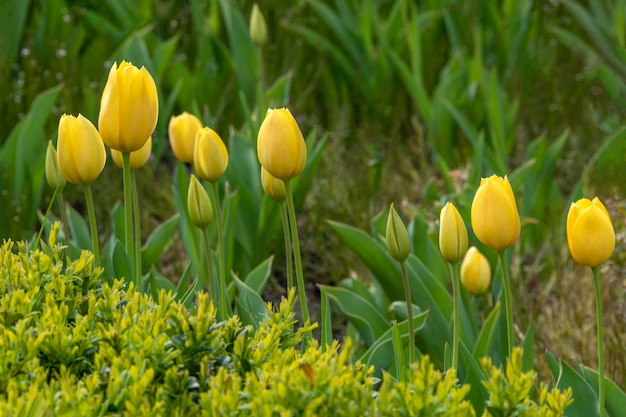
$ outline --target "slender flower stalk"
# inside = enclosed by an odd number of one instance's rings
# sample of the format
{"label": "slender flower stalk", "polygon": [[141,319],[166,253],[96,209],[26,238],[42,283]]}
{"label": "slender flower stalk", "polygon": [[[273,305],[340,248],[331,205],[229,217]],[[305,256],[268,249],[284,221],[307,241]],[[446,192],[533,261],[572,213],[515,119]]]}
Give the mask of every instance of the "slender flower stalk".
{"label": "slender flower stalk", "polygon": [[[295,208],[291,183],[290,179],[285,181],[286,200],[290,225],[291,238],[293,246],[297,285],[296,283],[300,303],[303,321],[306,325],[310,324],[310,318],[309,314],[304,281],[301,257],[300,247]],[[303,340],[303,350],[307,346],[311,338],[311,334],[310,331],[304,333]]]}
{"label": "slender flower stalk", "polygon": [[408,329],[409,337],[409,362],[408,367],[410,368],[411,364],[414,363],[415,359],[414,327],[412,299],[411,294],[406,267],[406,261],[401,261],[400,263],[403,283],[407,308]]}
{"label": "slender flower stalk", "polygon": [[135,270],[134,271],[136,282],[143,284],[142,275],[141,248],[141,230],[139,204],[138,191],[136,181],[136,175],[135,171],[131,170],[132,199],[133,221],[134,231],[133,229],[134,237],[134,245],[132,249],[134,252],[134,257],[135,261],[134,266]]}
{"label": "slender flower stalk", "polygon": [[225,269],[225,255],[223,237],[223,227],[220,203],[217,182],[211,182],[214,200],[215,202],[215,208],[217,228],[218,244],[218,257],[219,261],[218,266],[219,288],[218,288],[221,305],[224,310],[224,315],[230,315],[230,304],[228,301],[226,286]]}
{"label": "slender flower stalk", "polygon": [[453,335],[452,367],[458,371],[459,348],[460,342],[460,279],[456,262],[454,263],[449,263],[453,286],[454,312]]}
{"label": "slender flower stalk", "polygon": [[92,244],[92,251],[94,255],[94,262],[96,267],[99,267],[100,265],[99,247],[98,236],[95,213],[92,194],[91,190],[91,186],[88,184],[84,186],[85,197],[87,205],[90,228]]}
{"label": "slender flower stalk", "polygon": [[[213,260],[208,229],[208,227],[202,229],[202,234],[204,242],[208,267],[209,294],[211,301],[215,304],[217,303],[216,290],[216,282],[213,269]],[[225,319],[225,315],[224,308],[218,308],[217,313],[218,320],[221,321]]]}
{"label": "slender flower stalk", "polygon": [[605,393],[604,370],[603,324],[602,299],[600,289],[598,267],[591,267],[593,277],[595,298],[597,326],[597,339],[598,361],[598,369],[599,375],[598,382],[599,400],[598,398],[599,415],[604,416]]}
{"label": "slender flower stalk", "polygon": [[509,274],[508,265],[506,258],[505,250],[500,250],[499,255],[500,263],[502,268],[504,287],[505,309],[507,328],[507,333],[508,357],[511,357],[514,345],[514,331],[513,324],[512,301],[510,278]]}
{"label": "slender flower stalk", "polygon": [[287,292],[290,292],[294,285],[293,268],[293,264],[292,249],[290,232],[289,227],[289,220],[287,204],[284,202],[279,203],[281,213],[282,225],[284,234],[285,254],[286,258],[287,278]]}
{"label": "slender flower stalk", "polygon": [[136,265],[133,236],[134,232],[133,225],[132,180],[130,161],[130,152],[122,152],[123,170],[124,205],[125,211],[125,239],[124,246],[129,257],[131,265],[131,269],[133,276],[128,279],[135,283],[135,288],[140,289],[141,287],[140,277],[135,275]]}

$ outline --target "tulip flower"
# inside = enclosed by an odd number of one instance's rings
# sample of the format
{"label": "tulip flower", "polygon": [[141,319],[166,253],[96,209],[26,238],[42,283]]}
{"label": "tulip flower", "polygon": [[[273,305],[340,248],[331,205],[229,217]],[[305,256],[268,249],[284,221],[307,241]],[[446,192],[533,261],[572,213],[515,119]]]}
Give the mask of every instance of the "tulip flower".
{"label": "tulip flower", "polygon": [[115,62],[110,70],[109,76],[102,95],[98,125],[103,140],[108,147],[124,153],[141,149],[152,134],[156,126],[158,114],[158,99],[156,86],[152,77],[145,67],[139,69],[124,60],[119,66]]}
{"label": "tulip flower", "polygon": [[597,197],[592,200],[584,198],[579,200],[571,205],[567,217],[567,239],[570,252],[576,262],[583,265],[593,267],[597,266],[608,260],[614,251],[615,243],[615,234],[611,219],[607,210],[600,200]]}
{"label": "tulip flower", "polygon": [[286,191],[284,181],[274,177],[261,166],[261,179],[262,187],[264,191],[269,197],[278,202],[284,202],[286,199]]}
{"label": "tulip flower", "polygon": [[59,168],[56,149],[53,144],[52,141],[48,141],[48,145],[46,153],[45,167],[45,171],[46,179],[50,187],[55,188],[63,188],[66,184],[66,179],[61,173]]}
{"label": "tulip flower", "polygon": [[259,131],[257,141],[257,152],[260,163],[272,176],[284,180],[289,180],[299,175],[306,165],[307,153],[305,141],[296,121],[287,108],[280,109],[269,109]]}
{"label": "tulip flower", "polygon": [[267,26],[265,20],[261,11],[257,3],[254,2],[251,14],[249,26],[249,30],[251,39],[257,46],[263,46],[267,41]]}
{"label": "tulip flower", "polygon": [[468,236],[466,227],[460,214],[452,202],[448,202],[441,211],[440,216],[439,244],[440,250],[444,258],[449,262],[454,263],[463,258],[467,250],[468,244]]}
{"label": "tulip flower", "polygon": [[513,245],[517,240],[521,232],[520,220],[513,192],[507,177],[501,178],[493,174],[491,177],[482,179],[471,206],[471,221],[473,229],[478,239],[487,246],[498,251],[501,251]]}
{"label": "tulip flower", "polygon": [[213,130],[207,127],[205,127],[197,131],[194,153],[194,167],[199,177],[203,179],[214,183],[220,178],[227,168],[229,155],[224,143],[219,135]]}
{"label": "tulip flower", "polygon": [[64,114],[60,120],[58,130],[58,143],[57,160],[59,169],[64,178],[72,184],[87,185],[93,182],[101,174],[106,162],[106,151],[99,132],[91,122],[80,114],[76,117]]}
{"label": "tulip flower", "polygon": [[[140,168],[146,164],[150,157],[152,148],[152,139],[150,136],[143,147],[136,151],[132,151],[130,154],[130,168],[134,170]],[[118,167],[123,168],[122,153],[114,149],[110,149],[111,155],[113,161]]]}
{"label": "tulip flower", "polygon": [[213,218],[213,212],[211,203],[208,194],[202,185],[193,174],[191,176],[190,183],[189,185],[187,202],[189,215],[192,222],[195,226],[201,229],[207,228],[210,224]]}
{"label": "tulip flower", "polygon": [[483,294],[488,290],[491,280],[491,267],[486,257],[475,247],[470,247],[466,254],[461,265],[461,283],[468,291],[474,294]]}
{"label": "tulip flower", "polygon": [[172,116],[169,123],[168,130],[170,144],[174,154],[179,161],[186,163],[192,163],[194,159],[194,151],[197,133],[202,127],[201,121],[194,115],[184,112],[177,116]]}

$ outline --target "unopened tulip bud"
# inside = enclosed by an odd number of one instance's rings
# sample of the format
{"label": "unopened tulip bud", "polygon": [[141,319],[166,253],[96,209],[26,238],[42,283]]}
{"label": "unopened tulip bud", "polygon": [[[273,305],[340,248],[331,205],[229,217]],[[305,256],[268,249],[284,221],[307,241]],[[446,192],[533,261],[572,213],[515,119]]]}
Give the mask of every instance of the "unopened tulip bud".
{"label": "unopened tulip bud", "polygon": [[289,180],[299,175],[306,165],[307,153],[306,145],[298,124],[288,109],[269,109],[258,133],[257,148],[258,157],[261,164],[272,176],[284,180]]}
{"label": "unopened tulip bud", "polygon": [[257,3],[254,3],[250,19],[249,28],[251,40],[258,46],[264,45],[267,41],[267,28],[265,20],[261,11]]}
{"label": "unopened tulip bud", "polygon": [[227,168],[229,157],[226,147],[220,136],[213,130],[205,126],[197,132],[194,153],[194,167],[199,177],[210,182],[216,182],[223,174]]}
{"label": "unopened tulip bud", "polygon": [[58,166],[61,173],[66,180],[74,184],[87,185],[95,181],[102,171],[106,162],[106,151],[99,132],[91,122],[80,114],[76,117],[64,114],[60,120],[58,129],[57,158]]}
{"label": "unopened tulip bud", "polygon": [[402,220],[392,204],[389,211],[386,228],[386,242],[390,255],[399,262],[403,262],[408,258],[410,251],[410,243],[407,230]]}
{"label": "unopened tulip bud", "polygon": [[439,247],[444,258],[449,262],[454,263],[462,259],[465,255],[468,245],[468,236],[466,227],[460,214],[452,202],[448,202],[441,211],[440,216]]}
{"label": "unopened tulip bud", "polygon": [[177,116],[173,116],[170,120],[168,128],[169,140],[173,153],[179,161],[186,163],[191,163],[193,162],[196,139],[197,132],[202,128],[202,122],[194,115],[184,112]]}
{"label": "unopened tulip bud", "polygon": [[261,181],[263,189],[268,196],[274,200],[278,202],[282,202],[286,200],[286,190],[284,181],[276,178],[272,176],[261,166]]}
{"label": "unopened tulip bud", "polygon": [[610,216],[606,208],[596,196],[593,200],[584,198],[579,200],[571,205],[567,217],[567,239],[570,252],[575,261],[582,265],[593,267],[597,266],[608,260],[614,251],[615,243],[615,233]]}
{"label": "unopened tulip bud", "polygon": [[124,152],[136,151],[142,148],[155,129],[158,116],[158,98],[156,85],[152,77],[145,67],[139,69],[124,60],[119,66],[115,62],[110,70],[109,76],[102,95],[101,106],[98,123],[100,133],[104,142],[109,148]]}
{"label": "unopened tulip bud", "polygon": [[[150,136],[142,148],[136,151],[130,152],[130,168],[133,170],[140,168],[146,164],[150,157],[152,148],[152,139]],[[114,162],[118,167],[123,168],[123,162],[122,153],[111,148],[111,156]]]}
{"label": "unopened tulip bud", "polygon": [[62,189],[66,185],[66,180],[61,173],[59,169],[56,149],[53,144],[52,141],[48,141],[48,145],[46,153],[45,168],[46,180],[50,187],[54,188],[58,188]]}
{"label": "unopened tulip bud", "polygon": [[471,221],[473,229],[478,239],[487,246],[498,251],[501,251],[513,245],[519,237],[521,229],[520,220],[513,192],[507,177],[501,178],[493,174],[490,178],[482,178],[471,207]]}
{"label": "unopened tulip bud", "polygon": [[203,229],[207,228],[211,223],[213,216],[212,206],[208,195],[204,187],[197,179],[194,175],[191,175],[188,193],[188,197],[187,202],[189,215],[192,222],[196,227]]}
{"label": "unopened tulip bud", "polygon": [[461,265],[461,271],[460,273],[462,285],[470,292],[474,294],[481,294],[486,292],[490,286],[491,278],[491,270],[489,262],[483,254],[479,252],[476,247],[470,247],[466,254]]}

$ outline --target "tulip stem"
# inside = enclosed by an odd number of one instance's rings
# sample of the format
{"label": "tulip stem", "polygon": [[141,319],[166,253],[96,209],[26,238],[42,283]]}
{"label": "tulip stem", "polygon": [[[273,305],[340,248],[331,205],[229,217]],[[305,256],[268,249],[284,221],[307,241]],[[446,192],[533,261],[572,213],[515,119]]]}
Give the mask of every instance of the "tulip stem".
{"label": "tulip stem", "polygon": [[504,287],[505,309],[507,329],[508,353],[509,359],[512,355],[512,351],[514,346],[514,330],[513,325],[512,302],[511,288],[509,272],[506,257],[505,250],[500,250],[499,255],[500,263],[502,268]]}
{"label": "tulip stem", "polygon": [[[213,259],[211,249],[210,241],[208,231],[208,227],[204,227],[206,228],[201,229],[203,237],[205,247],[208,266],[209,296],[211,301],[215,304],[217,303],[215,278],[213,268]],[[223,321],[223,308],[218,308],[217,312],[219,321]]]}
{"label": "tulip stem", "polygon": [[598,371],[599,375],[598,382],[599,401],[598,404],[600,416],[604,416],[604,400],[605,396],[604,369],[603,334],[603,328],[602,299],[600,289],[598,267],[591,267],[592,270],[594,286],[596,310],[597,328],[597,338],[598,360]]}
{"label": "tulip stem", "polygon": [[294,283],[293,276],[293,261],[291,239],[289,228],[289,220],[287,207],[284,201],[279,203],[281,214],[282,224],[284,233],[284,237],[286,256],[287,280],[287,292],[289,293],[293,287]]}
{"label": "tulip stem", "polygon": [[453,328],[453,339],[452,362],[452,368],[458,371],[458,363],[460,339],[460,279],[456,263],[449,262],[453,286],[454,309]]}
{"label": "tulip stem", "polygon": [[[138,195],[138,191],[136,183],[136,175],[134,171],[131,171],[132,199],[133,220],[134,232],[133,251],[134,249],[134,276],[138,283],[143,286],[142,274],[141,251],[141,230]],[[142,291],[144,290],[142,286]]]}
{"label": "tulip stem", "polygon": [[218,309],[218,318],[221,313],[221,319],[223,320],[230,316],[230,306],[228,300],[226,289],[225,268],[225,255],[223,237],[223,226],[217,182],[211,182],[215,204],[216,217],[217,221],[218,253],[219,259],[218,264],[219,288],[218,286],[220,300],[221,312]]}
{"label": "tulip stem", "polygon": [[87,205],[90,228],[91,233],[92,247],[92,251],[94,255],[94,262],[96,267],[100,267],[99,247],[95,213],[92,194],[91,190],[91,186],[89,184],[84,187],[86,201]]}
{"label": "tulip stem", "polygon": [[[303,321],[306,326],[310,325],[310,318],[309,314],[303,275],[300,247],[295,208],[291,184],[291,180],[285,180],[286,199],[289,217],[291,237],[293,245],[294,258],[296,273],[298,295],[300,300]],[[303,337],[302,346],[303,350],[307,348],[311,335],[310,331],[304,333]]]}
{"label": "tulip stem", "polygon": [[[133,241],[133,232],[132,187],[130,161],[130,152],[122,152],[123,166],[123,179],[124,195],[125,217],[125,241],[124,246],[131,263],[131,274],[135,275],[135,257]],[[140,277],[134,276],[126,278],[134,283],[136,289],[140,289]]]}
{"label": "tulip stem", "polygon": [[66,206],[64,201],[62,189],[59,189],[57,201],[59,206],[60,215],[64,233],[65,241],[65,246],[66,258],[70,259],[71,255],[70,238],[69,224],[67,218]]}
{"label": "tulip stem", "polygon": [[59,191],[59,187],[55,187],[55,190],[48,206],[43,220],[39,231],[33,246],[35,250],[39,244],[41,237],[51,210],[52,204],[53,204],[58,191]]}
{"label": "tulip stem", "polygon": [[409,284],[407,271],[406,268],[406,261],[400,262],[403,283],[406,301],[407,309],[408,329],[408,333],[409,361],[408,368],[410,369],[411,364],[415,361],[415,350],[414,327],[413,313],[411,292]]}

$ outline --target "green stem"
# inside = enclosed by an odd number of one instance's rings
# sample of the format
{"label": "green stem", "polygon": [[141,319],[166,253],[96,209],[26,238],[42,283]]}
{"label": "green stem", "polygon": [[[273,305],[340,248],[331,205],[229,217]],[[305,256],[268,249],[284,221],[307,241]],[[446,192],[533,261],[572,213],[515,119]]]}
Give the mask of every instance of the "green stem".
{"label": "green stem", "polygon": [[408,324],[409,336],[408,340],[409,346],[409,361],[408,368],[410,369],[411,364],[415,361],[415,356],[414,325],[412,303],[411,291],[410,289],[406,267],[406,262],[402,261],[400,264],[405,295],[407,307]]}
{"label": "green stem", "polygon": [[289,219],[287,209],[285,202],[279,203],[281,214],[282,223],[284,234],[284,240],[286,256],[287,278],[287,292],[289,293],[293,287],[294,284],[293,279],[293,260],[291,242],[291,238],[289,228]]}
{"label": "green stem", "polygon": [[602,300],[599,281],[598,267],[591,267],[592,271],[594,284],[595,299],[596,307],[597,329],[598,366],[599,377],[598,381],[599,401],[598,406],[601,417],[605,415],[604,409],[605,399],[604,366],[603,331]]}
{"label": "green stem", "polygon": [[456,263],[450,263],[449,262],[453,286],[454,309],[453,334],[452,366],[458,373],[458,363],[460,340],[460,279]]}
{"label": "green stem", "polygon": [[[134,276],[135,266],[135,259],[133,247],[133,235],[132,202],[132,187],[130,161],[130,152],[122,152],[123,164],[123,178],[124,196],[125,218],[125,239],[124,246],[131,263],[131,272]],[[136,290],[138,290],[142,287],[140,287],[139,277],[128,277],[128,280],[134,282]]]}
{"label": "green stem", "polygon": [[512,357],[512,352],[514,345],[514,331],[513,324],[512,301],[510,278],[508,268],[505,252],[505,250],[499,251],[499,258],[503,273],[505,308],[507,328],[508,353],[508,357]]}
{"label": "green stem", "polygon": [[66,208],[63,195],[62,189],[58,192],[58,197],[57,199],[59,207],[60,214],[65,238],[65,242],[66,248],[65,247],[66,258],[71,258],[70,235],[69,224],[68,222]]}
{"label": "green stem", "polygon": [[225,272],[225,255],[223,239],[223,227],[217,182],[211,182],[215,204],[215,208],[217,223],[218,251],[219,261],[218,265],[219,283],[219,288],[218,286],[221,310],[223,310],[222,315],[223,313],[222,319],[226,319],[230,314],[230,307],[227,296]]}
{"label": "green stem", "polygon": [[[285,180],[286,198],[290,224],[291,237],[293,245],[294,257],[296,272],[298,297],[299,296],[303,320],[306,325],[310,325],[310,319],[304,283],[298,231],[293,194],[290,180]],[[306,349],[311,338],[311,334],[310,331],[303,334],[303,350]]]}
{"label": "green stem", "polygon": [[138,195],[138,191],[136,183],[136,175],[134,171],[131,171],[132,199],[133,220],[134,232],[134,248],[133,246],[134,254],[134,272],[135,278],[139,284],[143,285],[142,275],[141,250],[141,230],[139,206]]}
{"label": "green stem", "polygon": [[99,247],[95,213],[92,194],[90,185],[85,185],[84,189],[88,212],[92,243],[92,251],[94,255],[94,262],[96,267],[100,267]]}
{"label": "green stem", "polygon": [[48,206],[41,226],[35,241],[33,247],[35,250],[38,246],[44,229],[51,210],[52,205],[59,190],[59,187],[56,187],[52,197]]}
{"label": "green stem", "polygon": [[[205,247],[208,266],[209,295],[211,300],[215,305],[217,301],[216,294],[216,288],[215,277],[213,273],[213,257],[212,257],[210,241],[207,226],[207,228],[202,229],[202,233]],[[218,308],[217,313],[218,321],[222,321],[224,319],[224,315],[223,308]]]}

